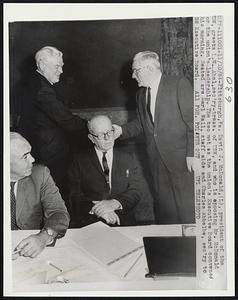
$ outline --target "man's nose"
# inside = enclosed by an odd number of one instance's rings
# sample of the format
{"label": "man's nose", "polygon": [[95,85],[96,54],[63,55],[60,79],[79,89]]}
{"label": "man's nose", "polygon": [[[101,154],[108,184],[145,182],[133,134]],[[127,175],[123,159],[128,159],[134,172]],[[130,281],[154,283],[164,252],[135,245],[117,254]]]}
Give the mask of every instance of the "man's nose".
{"label": "man's nose", "polygon": [[31,164],[35,162],[35,160],[33,156],[31,155],[30,154],[29,161]]}
{"label": "man's nose", "polygon": [[105,133],[104,135],[104,139],[107,140],[110,138],[108,134],[109,133]]}

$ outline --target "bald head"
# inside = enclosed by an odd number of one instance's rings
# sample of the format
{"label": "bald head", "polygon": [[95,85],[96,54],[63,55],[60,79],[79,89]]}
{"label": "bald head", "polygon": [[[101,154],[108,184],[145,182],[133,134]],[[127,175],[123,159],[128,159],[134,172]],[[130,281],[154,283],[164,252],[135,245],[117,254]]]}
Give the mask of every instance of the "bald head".
{"label": "bald head", "polygon": [[30,146],[29,142],[20,134],[16,132],[10,132],[10,151],[12,155],[17,155],[19,148],[18,150],[18,145],[23,144],[28,144]]}
{"label": "bald head", "polygon": [[88,126],[89,132],[94,132],[95,128],[96,130],[97,132],[97,128],[103,126],[107,126],[111,127],[112,125],[111,121],[109,117],[105,115],[97,115],[99,116],[95,116],[89,121],[88,122]]}
{"label": "bald head", "polygon": [[113,147],[114,145],[114,130],[112,126],[112,123],[109,117],[104,115],[100,115],[93,117],[88,123],[88,128],[89,132],[88,136],[90,140],[94,143],[96,148],[101,151],[107,151]]}
{"label": "bald head", "polygon": [[32,171],[32,167],[33,165],[34,159],[31,155],[31,147],[28,141],[18,133],[14,132],[10,132],[10,169],[11,181],[16,181],[30,175]]}

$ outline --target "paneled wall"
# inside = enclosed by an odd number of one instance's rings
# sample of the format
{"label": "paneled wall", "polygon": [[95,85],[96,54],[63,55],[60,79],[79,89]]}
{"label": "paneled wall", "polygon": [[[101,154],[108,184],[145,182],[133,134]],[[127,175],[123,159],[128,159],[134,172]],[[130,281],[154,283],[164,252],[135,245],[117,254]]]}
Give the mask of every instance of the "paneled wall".
{"label": "paneled wall", "polygon": [[163,69],[163,73],[170,75],[175,75],[184,76],[188,78],[193,85],[193,18],[189,18],[171,18],[161,19],[161,61]]}

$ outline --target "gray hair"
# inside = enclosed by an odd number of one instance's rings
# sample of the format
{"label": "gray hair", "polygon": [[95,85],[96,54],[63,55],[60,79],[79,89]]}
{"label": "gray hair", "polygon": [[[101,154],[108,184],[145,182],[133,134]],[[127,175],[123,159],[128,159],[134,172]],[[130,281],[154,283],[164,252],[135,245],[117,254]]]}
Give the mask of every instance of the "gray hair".
{"label": "gray hair", "polygon": [[10,132],[10,148],[12,152],[14,150],[15,152],[15,144],[16,146],[15,142],[17,141],[20,141],[24,143],[29,144],[29,142],[20,134],[16,132]]}
{"label": "gray hair", "polygon": [[133,61],[133,62],[136,61],[146,61],[146,60],[150,61],[154,64],[159,68],[160,68],[160,61],[159,56],[156,52],[148,51],[143,51],[138,53],[134,56]]}
{"label": "gray hair", "polygon": [[26,140],[22,135],[17,132],[10,132],[10,142],[12,142],[14,140],[20,140],[18,139],[22,140],[26,141]]}
{"label": "gray hair", "polygon": [[39,69],[39,64],[41,60],[46,60],[50,57],[56,56],[61,57],[63,56],[63,53],[56,48],[54,47],[48,46],[44,46],[46,47],[41,48],[35,55],[36,64],[38,69]]}

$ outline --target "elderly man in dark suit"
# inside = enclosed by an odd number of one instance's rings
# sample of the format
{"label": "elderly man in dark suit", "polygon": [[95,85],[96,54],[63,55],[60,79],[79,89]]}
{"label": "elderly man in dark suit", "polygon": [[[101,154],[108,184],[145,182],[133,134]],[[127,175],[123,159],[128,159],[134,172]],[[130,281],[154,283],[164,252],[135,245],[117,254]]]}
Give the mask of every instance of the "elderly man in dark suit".
{"label": "elderly man in dark suit", "polygon": [[160,224],[179,223],[194,223],[195,219],[194,202],[194,175],[192,172],[196,167],[196,162],[194,156],[193,105],[193,90],[189,81],[185,77],[169,76],[162,74],[158,55],[155,52],[147,51],[136,54],[133,60],[132,70],[133,72],[132,77],[137,81],[140,88],[137,94],[137,118],[121,127],[113,124],[116,131],[116,137],[122,134],[122,138],[126,138],[136,136],[142,133],[144,134],[154,185],[154,197],[155,219],[156,223]]}
{"label": "elderly man in dark suit", "polygon": [[126,152],[121,152],[114,148],[114,131],[110,120],[107,116],[99,115],[91,119],[88,124],[89,133],[88,137],[94,145],[86,152],[79,155],[75,158],[69,171],[70,193],[72,227],[84,226],[97,221],[102,220],[108,224],[123,225],[135,225],[135,217],[133,213],[133,209],[140,199],[140,180],[139,171],[134,159],[134,155]]}
{"label": "elderly man in dark suit", "polygon": [[53,180],[47,167],[40,165],[33,165],[34,159],[31,155],[31,147],[27,140],[17,133],[11,131],[10,136],[10,166],[11,188],[10,194],[11,202],[11,230],[28,229],[40,229],[39,233],[31,235],[20,242],[16,248],[17,252],[14,256],[15,259],[19,255],[34,257],[38,255],[47,245],[52,243],[57,238],[64,236],[69,224],[69,215],[58,189]]}
{"label": "elderly man in dark suit", "polygon": [[63,197],[67,194],[65,176],[67,171],[70,149],[68,136],[73,133],[77,137],[84,128],[86,133],[86,122],[79,117],[72,114],[70,110],[65,106],[63,100],[57,92],[54,85],[60,81],[60,76],[63,72],[63,53],[54,47],[46,46],[41,49],[36,53],[35,57],[37,69],[33,77],[28,84],[25,95],[23,113],[19,127],[19,131],[24,137],[28,139],[32,146],[32,152],[37,162],[43,163],[49,168],[52,176],[60,190]]}

